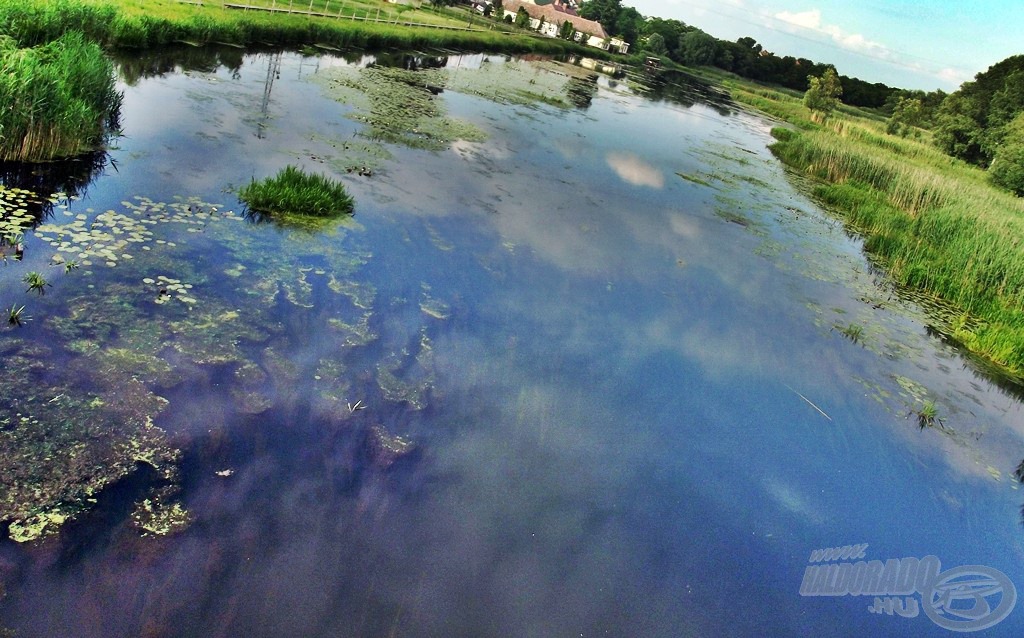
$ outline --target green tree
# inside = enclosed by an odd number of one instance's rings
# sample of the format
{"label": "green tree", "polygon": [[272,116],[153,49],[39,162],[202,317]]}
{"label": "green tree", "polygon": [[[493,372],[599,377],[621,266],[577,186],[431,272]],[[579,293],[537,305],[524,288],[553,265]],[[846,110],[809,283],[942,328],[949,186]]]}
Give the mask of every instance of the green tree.
{"label": "green tree", "polygon": [[979,141],[984,131],[978,121],[977,113],[978,105],[974,98],[963,92],[963,88],[972,83],[965,83],[962,88],[946,97],[936,112],[934,130],[934,142],[944,153],[978,165],[984,162]]}
{"label": "green tree", "polygon": [[503,3],[502,0],[492,0],[491,5],[491,13],[499,19],[503,19],[504,15]]}
{"label": "green tree", "polygon": [[989,169],[989,173],[994,183],[1013,192],[1019,196],[1024,196],[1024,112],[1020,112],[1005,128],[1002,142],[996,151],[993,160]]}
{"label": "green tree", "polygon": [[808,76],[809,87],[804,96],[803,104],[817,116],[823,119],[828,117],[833,110],[838,107],[840,98],[842,94],[842,87],[835,69],[829,66],[820,77]]}
{"label": "green tree", "polygon": [[613,33],[632,45],[637,42],[646,25],[646,20],[634,7],[624,7],[619,13],[616,18]]}
{"label": "green tree", "polygon": [[576,32],[572,22],[566,19],[563,23],[559,31],[559,37],[563,39],[570,40],[574,39],[575,33]]}
{"label": "green tree", "polygon": [[623,8],[620,0],[590,0],[583,3],[579,10],[579,15],[587,19],[599,22],[605,29],[609,33],[616,33],[618,17]]}
{"label": "green tree", "polygon": [[530,17],[527,11],[523,7],[519,7],[516,16],[515,20],[515,24],[517,27],[524,28],[528,27],[530,23]]}
{"label": "green tree", "polygon": [[653,33],[648,37],[644,46],[644,49],[654,55],[659,56],[665,55],[667,52],[667,47],[664,37],[659,33]]}
{"label": "green tree", "polygon": [[694,30],[685,34],[680,38],[679,47],[679,55],[683,63],[688,66],[702,66],[711,64],[715,58],[717,41],[714,37],[700,30]]}
{"label": "green tree", "polygon": [[916,127],[921,125],[924,110],[921,99],[916,98],[899,98],[894,108],[893,113],[887,122],[886,131],[889,134],[896,134],[905,137]]}

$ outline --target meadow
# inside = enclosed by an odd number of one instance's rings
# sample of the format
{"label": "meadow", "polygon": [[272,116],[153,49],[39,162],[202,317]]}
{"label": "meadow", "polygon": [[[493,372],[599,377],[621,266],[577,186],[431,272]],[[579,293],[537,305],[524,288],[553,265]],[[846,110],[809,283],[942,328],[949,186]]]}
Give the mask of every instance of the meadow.
{"label": "meadow", "polygon": [[734,99],[787,122],[772,131],[777,141],[771,149],[787,165],[816,179],[814,194],[827,207],[843,215],[849,225],[864,237],[866,251],[883,266],[895,282],[906,289],[950,303],[957,309],[936,317],[940,330],[976,354],[1018,377],[1024,374],[1024,251],[1020,245],[1024,234],[1024,201],[992,185],[984,171],[941,153],[930,141],[927,130],[905,138],[886,134],[883,117],[846,108],[819,123],[795,93],[726,80]]}

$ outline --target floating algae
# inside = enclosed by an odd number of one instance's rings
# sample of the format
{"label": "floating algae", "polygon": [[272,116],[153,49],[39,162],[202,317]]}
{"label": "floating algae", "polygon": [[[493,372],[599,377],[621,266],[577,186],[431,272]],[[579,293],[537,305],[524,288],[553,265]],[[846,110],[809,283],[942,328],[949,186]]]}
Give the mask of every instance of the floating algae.
{"label": "floating algae", "polygon": [[[317,376],[315,389],[325,407],[341,414],[353,383],[346,375],[343,347],[377,339],[369,323],[376,290],[353,277],[370,255],[342,245],[337,227],[329,240],[291,230],[286,234],[255,232],[251,225],[232,223],[242,217],[191,197],[165,203],[137,196],[116,210],[79,212],[68,206],[59,223],[40,225],[28,239],[52,251],[49,263],[113,264],[112,269],[84,270],[87,286],[70,281],[47,298],[49,314],[35,313],[34,337],[49,344],[46,348],[10,338],[0,346],[5,365],[0,377],[0,469],[6,478],[0,489],[0,517],[16,540],[25,541],[47,535],[95,504],[102,491],[143,465],[155,467],[159,486],[146,488],[130,513],[130,523],[145,535],[172,533],[185,528],[192,518],[177,499],[177,467],[180,455],[153,421],[168,405],[157,390],[178,387],[198,367],[235,365],[228,389],[237,414],[260,414],[284,399],[306,375]],[[313,369],[290,358],[293,347],[282,324],[270,318],[283,309],[279,301],[292,307],[286,313],[315,319],[335,343],[336,355],[323,355]],[[211,271],[202,256],[213,249],[225,265]],[[320,299],[335,310],[329,315],[306,313]],[[35,222],[12,207],[13,217],[28,224]],[[254,346],[263,355],[251,361]]]}
{"label": "floating algae", "polygon": [[675,173],[680,177],[687,181],[700,185],[710,187],[713,185],[706,179],[707,176],[699,176],[688,174],[681,172]]}
{"label": "floating algae", "polygon": [[376,290],[371,284],[358,282],[351,280],[340,280],[331,272],[328,283],[328,287],[336,293],[349,297],[355,307],[366,310],[370,310],[374,299],[376,295]]}
{"label": "floating algae", "polygon": [[317,391],[320,400],[324,402],[327,410],[334,414],[342,414],[355,412],[352,408],[341,409],[350,403],[349,399],[352,388],[351,380],[346,376],[346,367],[339,355],[319,359],[314,376],[314,387]]}
{"label": "floating algae", "polygon": [[430,340],[423,332],[420,337],[419,348],[415,356],[411,357],[406,349],[377,364],[377,382],[385,399],[396,402],[406,402],[413,410],[422,410],[426,405],[426,394],[433,388],[435,379],[433,350]]}
{"label": "floating algae", "polygon": [[328,325],[331,330],[342,335],[342,340],[344,345],[353,347],[368,345],[377,339],[377,335],[370,326],[369,321],[373,314],[368,312],[362,315],[356,323],[347,323],[338,317],[328,319]]}
{"label": "floating algae", "polygon": [[156,490],[148,497],[137,502],[130,516],[133,525],[141,531],[143,535],[163,536],[181,532],[189,526],[192,520],[191,514],[185,510],[181,503],[173,500],[180,490],[177,486],[166,486]]}
{"label": "floating algae", "polygon": [[435,82],[444,82],[446,75],[379,66],[364,67],[337,67],[318,73],[315,77],[333,98],[354,106],[350,118],[367,125],[367,130],[361,134],[363,138],[378,142],[400,144],[407,147],[435,151],[444,150],[457,140],[482,141],[486,138],[481,131],[470,124],[447,117],[442,100],[437,95],[441,89]]}
{"label": "floating algae", "polygon": [[23,543],[54,532],[62,524],[88,508],[102,489],[133,472],[138,462],[152,466],[165,481],[176,482],[179,452],[169,445],[165,433],[151,422],[167,403],[140,383],[124,374],[96,375],[89,378],[96,391],[83,389],[69,370],[48,371],[44,363],[49,353],[43,348],[15,340],[4,343],[5,373],[0,376],[0,471],[5,478],[0,488],[0,518],[10,523],[10,538]]}
{"label": "floating algae", "polygon": [[414,451],[416,447],[413,442],[400,436],[390,434],[383,425],[376,425],[370,429],[368,444],[370,457],[375,466],[381,469],[387,469],[398,460]]}
{"label": "floating algae", "polygon": [[243,361],[236,369],[233,376],[235,382],[232,386],[230,392],[236,407],[242,414],[259,414],[273,407],[273,399],[268,390],[268,376],[258,365],[249,361]]}
{"label": "floating algae", "polygon": [[238,312],[220,304],[210,302],[192,310],[184,319],[170,322],[169,327],[174,336],[170,346],[197,364],[219,364],[243,361],[244,356],[239,346],[243,340],[254,343],[264,342],[272,335],[267,326],[261,326],[244,317]]}
{"label": "floating algae", "polygon": [[447,319],[450,315],[450,307],[444,302],[430,296],[428,292],[424,291],[423,298],[419,305],[422,312],[431,317],[442,320]]}
{"label": "floating algae", "polygon": [[[61,313],[54,312],[38,324],[53,337],[48,348],[10,339],[3,344],[4,371],[0,376],[0,470],[6,479],[0,489],[0,520],[9,523],[10,537],[23,542],[47,535],[94,504],[101,491],[131,473],[141,464],[152,466],[165,485],[138,505],[132,521],[148,533],[166,533],[187,525],[188,513],[170,498],[167,488],[175,486],[180,453],[169,444],[166,434],[152,422],[168,403],[152,389],[178,385],[185,377],[166,357],[169,345],[198,364],[235,359],[234,343],[245,338],[264,340],[268,334],[240,321],[230,321],[230,311],[217,299],[200,304],[193,294],[193,284],[165,273],[183,273],[191,281],[203,281],[192,260],[173,254],[181,242],[157,236],[154,227],[166,223],[192,230],[234,216],[198,199],[183,199],[167,204],[138,197],[135,203],[122,201],[123,211],[76,213],[63,206],[68,222],[38,225],[33,239],[55,251],[49,262],[57,265],[78,258],[84,267],[95,262],[128,269],[125,275],[93,280],[87,287],[70,288]],[[28,194],[4,191],[6,220],[27,221],[18,205]],[[180,302],[179,308],[154,315],[152,309],[168,301]],[[55,367],[49,361],[63,357],[67,360]]]}

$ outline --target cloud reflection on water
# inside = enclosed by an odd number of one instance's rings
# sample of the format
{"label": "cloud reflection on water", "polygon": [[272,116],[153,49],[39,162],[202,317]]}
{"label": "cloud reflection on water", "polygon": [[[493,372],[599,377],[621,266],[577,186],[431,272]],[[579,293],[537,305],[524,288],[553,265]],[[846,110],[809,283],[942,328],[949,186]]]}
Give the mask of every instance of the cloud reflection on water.
{"label": "cloud reflection on water", "polygon": [[609,152],[605,157],[607,163],[623,181],[636,186],[644,186],[661,190],[665,185],[664,175],[659,169],[649,164],[633,153],[629,152]]}

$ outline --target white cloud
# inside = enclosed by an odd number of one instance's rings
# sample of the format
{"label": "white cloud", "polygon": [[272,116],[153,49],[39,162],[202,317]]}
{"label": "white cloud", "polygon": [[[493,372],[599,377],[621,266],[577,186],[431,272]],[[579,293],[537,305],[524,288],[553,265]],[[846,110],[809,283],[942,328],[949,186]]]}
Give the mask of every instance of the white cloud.
{"label": "white cloud", "polygon": [[890,49],[883,44],[870,40],[861,34],[845,32],[841,27],[823,22],[821,12],[818,8],[796,13],[785,11],[774,14],[775,19],[799,28],[812,31],[827,36],[842,48],[859,53],[865,53],[873,56],[891,60],[895,57]]}
{"label": "white cloud", "polygon": [[937,78],[952,84],[959,85],[973,77],[970,74],[962,70],[953,68],[944,68],[935,74]]}

